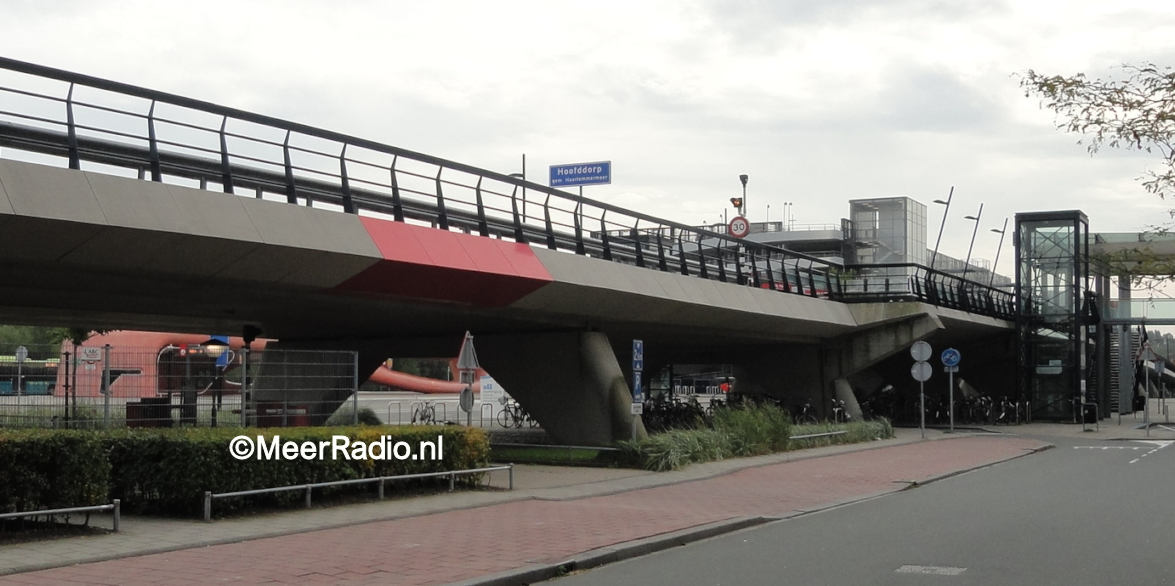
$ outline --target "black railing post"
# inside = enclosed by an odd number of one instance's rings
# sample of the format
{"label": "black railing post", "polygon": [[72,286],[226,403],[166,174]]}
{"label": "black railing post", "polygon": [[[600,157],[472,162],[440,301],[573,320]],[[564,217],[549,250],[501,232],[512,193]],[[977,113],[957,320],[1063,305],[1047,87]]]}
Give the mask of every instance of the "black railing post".
{"label": "black railing post", "polygon": [[724,249],[721,245],[716,248],[718,254],[719,280],[722,282],[728,282],[727,272],[725,266],[725,253]]}
{"label": "black railing post", "polygon": [[549,207],[550,194],[548,194],[544,202],[544,215],[547,247],[552,250],[556,250],[557,248],[553,227],[550,214],[550,205]]}
{"label": "black railing post", "polygon": [[222,122],[219,132],[220,145],[221,165],[222,187],[224,192],[230,194],[234,193],[232,172],[230,162],[228,150],[226,133],[227,115],[222,117]]}
{"label": "black railing post", "polygon": [[578,200],[575,210],[574,215],[575,243],[575,250],[577,255],[586,255],[586,250],[583,236],[582,217],[582,200]]}
{"label": "black railing post", "polygon": [[342,200],[344,212],[350,214],[356,213],[353,203],[349,182],[348,173],[346,162],[346,153],[348,144],[344,143],[343,148],[339,156],[340,168],[340,181],[342,193]]}
{"label": "black railing post", "polygon": [[700,234],[697,243],[699,262],[699,274],[700,278],[709,279],[704,250],[701,242],[701,238]]}
{"label": "black railing post", "polygon": [[443,230],[449,230],[449,225],[447,211],[443,194],[441,177],[444,167],[438,167],[438,171],[435,180],[437,208],[437,223],[439,228]]}
{"label": "black railing post", "polygon": [[482,193],[482,185],[483,177],[479,177],[475,190],[478,222],[478,229],[481,236],[485,237],[489,237],[488,225],[484,205]]}
{"label": "black railing post", "polygon": [[389,167],[390,173],[390,184],[392,192],[393,217],[395,221],[404,222],[404,215],[402,201],[398,181],[396,169],[396,165],[398,161],[398,155],[393,157],[392,165]]}
{"label": "black railing post", "polygon": [[[283,146],[284,168],[286,187],[287,202],[293,205],[297,203],[296,189],[292,167],[292,161],[289,148],[289,143],[291,131],[287,130]],[[311,204],[311,198],[307,197],[307,205]]]}
{"label": "black railing post", "polygon": [[149,152],[149,159],[151,171],[151,180],[154,182],[162,182],[161,166],[154,121],[154,112],[156,101],[152,100],[148,115],[148,130]]}
{"label": "black railing post", "polygon": [[603,258],[609,261],[613,260],[610,247],[609,234],[605,219],[608,210],[604,210],[601,215],[600,222]]}
{"label": "black railing post", "polygon": [[768,285],[771,290],[776,290],[771,263],[771,253],[769,249],[765,254],[767,279]]}
{"label": "black railing post", "polygon": [[637,226],[632,227],[630,233],[633,241],[636,257],[636,265],[639,267],[645,267],[645,265],[642,248],[640,242],[638,229],[639,223],[639,218],[637,221]]}
{"label": "black railing post", "polygon": [[679,265],[680,275],[689,276],[689,272],[688,265],[683,243],[682,237],[679,232],[677,239],[679,259]]}
{"label": "black railing post", "polygon": [[663,230],[663,226],[659,226],[656,231],[656,235],[658,255],[658,262],[659,270],[663,271],[667,271],[667,263],[664,250],[662,234]]}
{"label": "black railing post", "polygon": [[736,283],[741,285],[745,284],[745,278],[742,271],[742,253],[738,244],[736,244],[733,252],[735,261],[736,275]]}
{"label": "black railing post", "polygon": [[747,249],[751,266],[752,282],[753,287],[758,288],[760,287],[760,281],[757,263],[757,256],[754,249]]}
{"label": "black railing post", "polygon": [[80,156],[73,107],[72,97],[75,86],[71,81],[66,101],[67,119],[67,137],[69,168],[75,170],[80,170]]}
{"label": "black railing post", "polygon": [[521,243],[527,243],[521,219],[517,202],[517,195],[519,186],[515,184],[511,196],[511,202],[514,227],[514,237],[516,242]]}

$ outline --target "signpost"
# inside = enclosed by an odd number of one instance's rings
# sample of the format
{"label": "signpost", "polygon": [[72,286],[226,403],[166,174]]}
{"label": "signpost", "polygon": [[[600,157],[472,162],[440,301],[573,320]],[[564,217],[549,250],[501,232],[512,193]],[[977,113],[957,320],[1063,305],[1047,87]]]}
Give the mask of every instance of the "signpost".
{"label": "signpost", "polygon": [[637,419],[643,412],[643,395],[642,382],[643,360],[643,340],[633,338],[632,347],[633,381],[632,393],[633,392],[632,414],[634,418],[632,425],[632,438],[635,442],[637,434]]}
{"label": "signpost", "polygon": [[558,165],[550,165],[549,170],[549,186],[554,187],[559,187],[607,184],[611,184],[611,161],[594,162]]}
{"label": "signpost", "polygon": [[954,393],[953,376],[955,372],[958,372],[958,366],[961,360],[961,353],[956,349],[952,348],[948,348],[941,353],[940,358],[945,368],[943,369],[948,373],[948,377],[950,424],[950,430],[953,434],[954,428]]}
{"label": "signpost", "polygon": [[17,375],[15,389],[15,394],[19,397],[22,393],[22,371],[23,363],[28,359],[28,349],[22,345],[15,350],[15,359],[17,366]]}
{"label": "signpost", "polygon": [[736,216],[728,223],[728,234],[735,238],[743,238],[750,234],[750,224],[746,218],[742,216]]}
{"label": "signpost", "polygon": [[912,358],[916,361],[911,368],[911,376],[920,383],[920,425],[921,437],[925,439],[925,407],[924,382],[931,377],[933,369],[926,360],[930,358],[932,354],[932,349],[930,345],[923,341],[917,341],[912,346],[910,351]]}

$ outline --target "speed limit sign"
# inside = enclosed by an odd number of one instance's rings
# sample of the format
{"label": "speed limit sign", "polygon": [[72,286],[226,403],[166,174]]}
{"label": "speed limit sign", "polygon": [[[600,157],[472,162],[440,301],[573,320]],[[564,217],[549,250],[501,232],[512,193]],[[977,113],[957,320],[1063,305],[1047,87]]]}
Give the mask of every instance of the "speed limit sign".
{"label": "speed limit sign", "polygon": [[728,234],[733,237],[738,238],[746,237],[750,232],[750,225],[746,218],[740,216],[736,216],[728,223]]}

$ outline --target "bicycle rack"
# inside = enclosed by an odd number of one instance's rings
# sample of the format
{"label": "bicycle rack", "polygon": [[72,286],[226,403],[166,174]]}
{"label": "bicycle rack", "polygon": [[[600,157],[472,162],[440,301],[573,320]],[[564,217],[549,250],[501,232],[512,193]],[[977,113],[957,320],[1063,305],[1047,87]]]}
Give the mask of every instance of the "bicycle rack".
{"label": "bicycle rack", "polygon": [[400,401],[388,401],[386,408],[387,410],[387,417],[385,421],[388,424],[392,424],[392,410],[393,404],[396,408],[396,414],[395,425],[402,425],[402,406]]}
{"label": "bicycle rack", "polygon": [[487,428],[486,419],[487,407],[489,412],[489,427],[492,427],[494,415],[494,407],[492,403],[482,403],[479,415],[480,421],[479,426],[483,428]]}

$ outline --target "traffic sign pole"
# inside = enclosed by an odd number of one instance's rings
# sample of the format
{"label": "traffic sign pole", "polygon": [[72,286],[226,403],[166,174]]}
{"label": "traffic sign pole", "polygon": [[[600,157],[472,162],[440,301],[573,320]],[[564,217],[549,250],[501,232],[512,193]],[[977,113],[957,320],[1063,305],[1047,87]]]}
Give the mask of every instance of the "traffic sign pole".
{"label": "traffic sign pole", "polygon": [[920,382],[920,430],[922,439],[925,439],[925,405],[924,382]]}

